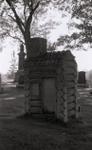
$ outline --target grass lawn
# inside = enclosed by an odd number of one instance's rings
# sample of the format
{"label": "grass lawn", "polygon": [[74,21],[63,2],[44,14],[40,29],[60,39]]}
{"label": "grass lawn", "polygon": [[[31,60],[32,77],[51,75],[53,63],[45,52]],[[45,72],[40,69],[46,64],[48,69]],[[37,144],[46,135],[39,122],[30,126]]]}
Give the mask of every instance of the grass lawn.
{"label": "grass lawn", "polygon": [[52,122],[44,120],[37,120],[27,117],[18,117],[16,118],[14,117],[24,113],[25,107],[25,102],[23,94],[23,90],[19,89],[17,89],[14,87],[8,87],[3,94],[0,95],[0,150],[91,150],[92,148],[92,105],[91,100],[92,102],[92,96],[90,95],[88,90],[80,90],[80,97],[78,101],[79,101],[81,108],[81,112],[80,114],[82,118],[80,121],[70,123],[68,126],[66,126],[60,122],[58,122],[52,121]]}

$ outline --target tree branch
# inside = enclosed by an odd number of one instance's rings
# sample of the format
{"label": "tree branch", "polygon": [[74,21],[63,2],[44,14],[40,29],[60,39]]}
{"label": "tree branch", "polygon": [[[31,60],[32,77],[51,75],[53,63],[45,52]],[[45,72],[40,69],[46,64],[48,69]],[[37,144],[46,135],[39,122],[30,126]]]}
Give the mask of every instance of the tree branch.
{"label": "tree branch", "polygon": [[8,36],[12,37],[12,38],[17,40],[24,44],[26,43],[22,41],[19,37],[15,36],[12,36],[8,31],[7,35],[8,33]]}
{"label": "tree branch", "polygon": [[16,19],[10,15],[8,15],[15,23],[16,21]]}
{"label": "tree branch", "polygon": [[40,1],[39,1],[33,9],[32,9],[26,22],[26,29],[30,30],[28,29],[30,29],[30,24],[32,20],[32,17],[37,8],[39,7]]}
{"label": "tree branch", "polygon": [[19,28],[21,31],[24,36],[24,31],[23,26],[24,28],[24,23],[22,21],[19,17],[11,1],[10,0],[6,0],[6,1],[10,7],[13,12],[16,19],[16,23],[18,24]]}
{"label": "tree branch", "polygon": [[39,6],[40,5],[40,1],[38,1],[38,2],[34,8],[33,7],[32,14],[33,14]]}
{"label": "tree branch", "polygon": [[26,4],[25,0],[23,0],[24,10],[23,8],[24,17],[25,23],[26,21]]}

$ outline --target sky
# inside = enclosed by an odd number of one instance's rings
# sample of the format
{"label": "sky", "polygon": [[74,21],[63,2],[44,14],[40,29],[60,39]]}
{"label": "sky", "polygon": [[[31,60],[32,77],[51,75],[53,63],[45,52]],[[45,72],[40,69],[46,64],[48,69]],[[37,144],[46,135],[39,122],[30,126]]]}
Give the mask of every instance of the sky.
{"label": "sky", "polygon": [[[16,57],[18,60],[18,55],[17,55],[19,51],[19,48],[15,46],[13,45],[15,44],[10,44],[12,43],[8,40],[4,46],[2,52],[0,52],[0,73],[4,73],[4,74],[8,72],[9,68],[11,63],[10,64],[11,60],[11,56],[14,50],[16,53]],[[78,65],[78,70],[80,71],[84,70],[82,71],[87,71],[92,70],[92,50],[90,49],[86,51],[82,50],[78,51],[72,51],[73,56],[74,55]],[[54,37],[55,33],[54,35],[53,33],[53,39]]]}
{"label": "sky", "polygon": [[87,71],[92,70],[92,50],[90,49],[91,50],[83,51],[84,50],[72,52],[75,57],[76,61],[78,65],[78,70],[81,71]]}
{"label": "sky", "polygon": [[18,60],[18,56],[17,55],[19,51],[19,48],[15,45],[17,44],[13,43],[14,42],[10,39],[6,39],[4,43],[3,44],[0,42],[0,46],[2,44],[2,50],[0,52],[0,73],[5,74],[9,71],[11,63],[11,62],[13,51],[15,51],[16,57],[17,61]]}
{"label": "sky", "polygon": [[[2,45],[2,41],[0,41],[0,46],[2,46],[2,51],[0,51],[0,73],[3,73],[4,74],[8,72],[11,62],[11,56],[14,50],[16,55],[17,61],[18,59],[18,55],[17,55],[19,51],[19,48],[16,43],[15,43],[9,38],[10,39],[6,39],[4,43]],[[66,24],[70,21],[69,19],[71,18],[62,18],[62,17],[61,13],[56,11],[52,11],[51,6],[50,9],[47,13],[47,17],[45,17],[49,19],[46,20],[45,18],[44,22],[48,21],[52,18],[58,22],[59,22],[59,25],[52,30],[50,35],[46,38],[52,42],[56,42],[58,37],[61,35],[63,35],[69,32]],[[78,65],[78,71],[87,71],[92,70],[92,49],[87,49],[89,50],[85,51],[81,49],[80,51],[72,51],[73,56],[74,55]],[[44,21],[40,22],[40,24],[43,23],[43,22]],[[58,50],[63,50],[61,49],[60,49]],[[43,21],[43,18],[42,19]]]}

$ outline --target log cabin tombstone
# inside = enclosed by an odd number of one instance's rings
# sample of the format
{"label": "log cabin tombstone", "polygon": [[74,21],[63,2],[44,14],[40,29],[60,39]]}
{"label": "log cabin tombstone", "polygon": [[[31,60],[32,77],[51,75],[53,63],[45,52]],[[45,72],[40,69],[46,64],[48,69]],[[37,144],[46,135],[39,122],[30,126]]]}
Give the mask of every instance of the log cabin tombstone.
{"label": "log cabin tombstone", "polygon": [[74,57],[71,53],[70,51],[51,52],[47,52],[47,43],[46,39],[40,38],[32,38],[31,41],[31,50],[29,50],[28,55],[26,59],[24,67],[25,77],[25,87],[26,107],[26,112],[33,116],[38,115],[45,114],[49,114],[47,115],[53,114],[56,118],[61,120],[65,122],[68,122],[72,117],[77,119],[78,115],[77,94],[77,65]]}

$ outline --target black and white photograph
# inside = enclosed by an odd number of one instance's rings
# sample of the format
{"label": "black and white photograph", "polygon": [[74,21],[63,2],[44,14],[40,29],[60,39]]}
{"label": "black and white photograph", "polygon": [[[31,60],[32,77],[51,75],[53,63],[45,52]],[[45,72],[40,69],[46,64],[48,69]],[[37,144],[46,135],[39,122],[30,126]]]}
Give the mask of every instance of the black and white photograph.
{"label": "black and white photograph", "polygon": [[92,150],[92,0],[0,0],[0,150]]}

